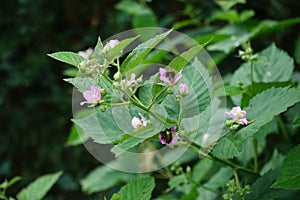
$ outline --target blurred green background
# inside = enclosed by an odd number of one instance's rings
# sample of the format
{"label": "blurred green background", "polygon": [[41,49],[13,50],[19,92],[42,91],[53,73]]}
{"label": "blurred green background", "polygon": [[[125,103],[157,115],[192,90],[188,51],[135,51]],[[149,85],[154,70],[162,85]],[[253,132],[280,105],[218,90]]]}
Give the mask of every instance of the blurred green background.
{"label": "blurred green background", "polygon": [[[69,67],[53,60],[45,55],[57,51],[68,50],[76,52],[95,45],[98,36],[105,39],[117,33],[130,29],[149,25],[170,28],[174,27],[179,31],[184,32],[193,30],[213,24],[221,27],[228,22],[212,20],[212,15],[219,7],[214,1],[202,0],[168,0],[136,1],[141,7],[124,8],[118,0],[88,0],[84,1],[76,0],[2,0],[0,10],[0,109],[0,181],[18,175],[22,177],[22,181],[8,192],[13,195],[32,180],[43,174],[63,170],[64,174],[45,199],[86,199],[91,198],[81,192],[79,183],[80,179],[99,164],[86,150],[83,146],[69,147],[65,145],[70,131],[72,114],[71,102],[72,98],[72,87],[62,80],[65,76],[63,72]],[[259,21],[265,19],[281,20],[295,17],[299,17],[300,2],[296,0],[254,0],[234,6],[237,10],[250,9],[255,11],[255,19]],[[258,49],[273,41],[281,48],[287,51],[290,55],[294,54],[295,43],[300,29],[299,25],[295,25],[282,31],[269,34],[253,41],[254,47]],[[219,64],[222,74],[232,67],[237,61],[233,58]],[[232,56],[237,53],[232,51]]]}

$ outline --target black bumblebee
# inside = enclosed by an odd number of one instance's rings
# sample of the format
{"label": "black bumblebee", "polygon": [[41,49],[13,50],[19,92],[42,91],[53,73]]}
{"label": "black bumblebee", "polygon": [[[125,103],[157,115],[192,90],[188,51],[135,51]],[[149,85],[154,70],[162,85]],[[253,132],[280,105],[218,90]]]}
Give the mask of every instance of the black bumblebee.
{"label": "black bumblebee", "polygon": [[173,138],[171,128],[167,128],[167,129],[161,132],[160,131],[161,139],[165,140],[168,145],[172,140]]}

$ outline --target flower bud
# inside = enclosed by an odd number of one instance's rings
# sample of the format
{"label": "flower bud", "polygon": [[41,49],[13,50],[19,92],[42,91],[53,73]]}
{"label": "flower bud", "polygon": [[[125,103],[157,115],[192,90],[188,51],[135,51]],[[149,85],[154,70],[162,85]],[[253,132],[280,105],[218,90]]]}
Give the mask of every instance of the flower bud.
{"label": "flower bud", "polygon": [[225,125],[228,127],[232,126],[235,122],[235,120],[226,120]]}
{"label": "flower bud", "polygon": [[104,89],[102,89],[101,92],[101,96],[104,97],[107,93],[108,92]]}
{"label": "flower bud", "polygon": [[191,173],[191,168],[192,167],[188,166],[186,168],[186,173],[189,174]]}
{"label": "flower bud", "polygon": [[119,88],[119,82],[115,82],[117,81],[113,82],[113,86],[117,88],[118,86]]}
{"label": "flower bud", "polygon": [[143,76],[142,74],[136,81],[138,84],[142,84],[143,82],[143,78],[142,80]]}
{"label": "flower bud", "polygon": [[171,88],[168,88],[166,91],[167,94],[173,94],[173,92]]}
{"label": "flower bud", "polygon": [[101,112],[105,112],[107,110],[107,106],[105,105],[100,105],[99,109]]}
{"label": "flower bud", "polygon": [[236,124],[235,124],[231,126],[230,126],[229,130],[231,131],[235,130],[240,126]]}
{"label": "flower bud", "polygon": [[113,77],[115,79],[113,80],[119,81],[121,79],[122,75],[119,71],[115,73]]}
{"label": "flower bud", "polygon": [[188,95],[189,91],[188,90],[188,85],[184,83],[180,84],[178,87],[178,91],[180,95],[184,96]]}

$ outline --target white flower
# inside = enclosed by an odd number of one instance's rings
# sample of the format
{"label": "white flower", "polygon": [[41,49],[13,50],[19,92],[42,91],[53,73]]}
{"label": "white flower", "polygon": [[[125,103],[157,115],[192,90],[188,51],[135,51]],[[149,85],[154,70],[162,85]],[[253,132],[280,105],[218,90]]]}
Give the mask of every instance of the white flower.
{"label": "white flower", "polygon": [[140,113],[139,114],[141,118],[142,119],[136,118],[138,117],[133,117],[131,123],[131,124],[135,130],[139,129],[143,127],[146,127],[149,121],[145,119],[143,115]]}

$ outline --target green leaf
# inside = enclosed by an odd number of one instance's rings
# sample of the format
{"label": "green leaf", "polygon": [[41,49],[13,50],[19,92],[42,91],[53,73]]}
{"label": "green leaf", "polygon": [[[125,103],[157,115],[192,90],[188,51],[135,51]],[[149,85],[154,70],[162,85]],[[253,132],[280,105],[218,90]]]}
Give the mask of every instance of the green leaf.
{"label": "green leaf", "polygon": [[[73,119],[72,121],[77,125],[90,137],[96,142],[100,144],[105,144],[112,143],[121,139],[126,129],[122,129],[118,126],[120,125],[114,118],[119,116],[114,114],[111,108],[110,108],[103,112],[96,112],[88,116],[81,119]],[[118,115],[121,116],[124,123],[128,123],[130,126],[131,122],[130,116],[127,116],[125,113]]]}
{"label": "green leaf", "polygon": [[72,65],[76,67],[78,67],[79,64],[83,61],[84,61],[84,58],[76,53],[70,52],[55,52],[57,53],[47,54],[47,55],[52,58],[65,63]]}
{"label": "green leaf", "polygon": [[300,33],[295,43],[294,57],[296,62],[300,65]]}
{"label": "green leaf", "polygon": [[[70,131],[69,137],[68,137],[66,145],[69,146],[75,146],[81,144],[85,142],[89,139],[89,136],[83,131],[75,124],[73,124]],[[81,119],[85,117],[86,117],[94,112],[94,110],[92,109],[82,109],[84,110],[80,110],[78,113],[77,112],[75,118],[77,119]]]}
{"label": "green leaf", "polygon": [[149,27],[156,27],[158,26],[157,19],[153,11],[148,8],[144,8],[142,11],[135,15],[134,16],[132,22],[134,28]]}
{"label": "green leaf", "polygon": [[194,47],[193,47],[188,50],[184,52],[180,55],[176,57],[170,62],[168,66],[171,68],[175,69],[176,71],[180,71],[182,69],[190,62],[191,62],[200,51],[203,50],[203,46],[199,45],[198,45]]}
{"label": "green leaf", "polygon": [[130,137],[128,138],[122,142],[114,146],[111,150],[115,155],[117,157],[124,153],[128,150],[136,146],[149,138],[153,137],[155,135],[161,130],[160,127],[156,127],[151,125],[149,126],[147,126],[137,131],[136,131],[130,135],[127,135]]}
{"label": "green leaf", "polygon": [[254,96],[258,94],[267,89],[273,88],[284,87],[289,87],[287,86],[293,87],[294,85],[292,81],[290,79],[289,81],[281,82],[272,82],[264,83],[262,82],[258,83],[254,82],[252,88],[252,85],[247,86],[244,90],[244,93],[242,97],[241,103],[241,107],[245,107],[248,106],[249,102],[251,98],[250,96]]}
{"label": "green leaf", "polygon": [[114,199],[119,200],[150,200],[152,191],[154,189],[155,185],[154,178],[150,177],[146,177],[144,178],[138,179],[129,183],[123,187],[121,189],[118,194],[119,194],[119,197]]}
{"label": "green leaf", "polygon": [[169,187],[167,190],[168,191],[169,191],[177,187],[182,184],[186,184],[188,181],[188,180],[185,174],[182,174],[175,176],[170,179],[168,183]]}
{"label": "green leaf", "polygon": [[207,71],[201,63],[196,59],[195,59],[192,64],[184,68],[182,75],[184,78],[181,79],[181,82],[186,83],[189,87],[189,94],[185,97],[184,101],[183,110],[183,117],[186,118],[192,117],[198,115],[202,112],[208,107],[211,102],[211,94],[214,90],[214,87],[210,76]]}
{"label": "green leaf", "polygon": [[137,176],[135,174],[127,173],[120,171],[104,166],[99,166],[93,170],[80,181],[81,186],[83,191],[87,193],[88,194],[90,194],[103,191],[113,187],[122,183],[132,179]]}
{"label": "green leaf", "polygon": [[76,78],[72,78],[62,79],[65,81],[72,84],[75,87],[81,92],[82,92],[92,89],[89,87],[93,86],[97,86],[97,81],[94,79],[90,77],[74,77]]}
{"label": "green leaf", "polygon": [[254,120],[254,122],[244,127],[235,134],[230,134],[224,138],[220,140],[213,150],[213,154],[218,157],[224,159],[239,156],[243,149],[243,145],[246,140],[252,137],[260,138],[260,135],[256,135],[261,128],[262,127],[273,119],[274,117],[287,110],[287,108],[291,106],[300,101],[300,93],[298,89],[290,88],[286,87],[284,88],[273,88],[266,90],[259,94],[254,97],[250,102],[249,106],[244,109],[247,113],[247,118],[249,121]]}
{"label": "green leaf", "polygon": [[275,170],[277,168],[283,163],[284,157],[283,155],[279,153],[277,149],[276,148],[273,152],[271,159],[266,163],[260,171],[260,174],[263,175],[269,171],[270,170]]}
{"label": "green leaf", "polygon": [[102,54],[101,52],[103,48],[103,45],[100,37],[98,37],[97,43],[95,47],[93,52],[90,57],[92,58],[96,58],[99,64],[103,64],[104,60],[103,56],[102,58]]}
{"label": "green leaf", "polygon": [[272,186],[272,187],[277,188],[282,188],[286,189],[295,190],[300,189],[300,156],[299,158],[300,152],[300,145],[299,145],[290,150],[285,159],[281,168],[280,167],[279,175],[276,181]]}
{"label": "green leaf", "polygon": [[299,196],[299,192],[289,191],[281,189],[277,189],[269,187],[275,182],[277,175],[278,177],[278,169],[274,170],[271,170],[265,174],[261,177],[257,179],[251,187],[251,189],[250,194],[246,195],[246,200],[258,200],[256,199],[263,200],[284,199],[297,199]]}
{"label": "green leaf", "polygon": [[[293,59],[285,52],[275,46],[275,44],[273,44],[268,47],[262,51],[257,54],[260,60],[254,62],[253,69],[253,77],[255,82],[258,83],[285,82],[290,81],[294,66]],[[230,85],[234,86],[238,86],[242,85],[245,88],[251,84],[250,67],[250,63],[244,63],[235,71],[231,79]],[[241,105],[240,96],[234,97],[232,99],[236,105]],[[264,86],[258,85],[257,90]]]}
{"label": "green leaf", "polygon": [[230,168],[228,167],[222,167],[217,173],[213,174],[209,180],[204,184],[203,183],[203,187],[199,187],[197,190],[199,194],[199,195],[197,199],[205,200],[214,199],[216,199],[218,195],[219,194],[215,191],[219,191],[219,189],[225,186],[228,181],[232,176],[232,172]]}
{"label": "green leaf", "polygon": [[246,2],[246,0],[235,0],[227,1],[219,0],[215,0],[215,1],[222,9],[223,10],[230,10],[231,8],[237,4],[245,4]]}
{"label": "green leaf", "polygon": [[121,56],[122,55],[122,51],[131,43],[139,37],[140,36],[136,36],[134,37],[128,38],[121,41],[113,48],[109,49],[107,58],[108,60],[112,60],[117,58]]}
{"label": "green leaf", "polygon": [[296,18],[293,18],[285,20],[279,21],[270,20],[266,20],[260,21],[258,25],[254,28],[251,30],[250,35],[251,35],[250,39],[262,36],[263,35],[273,33],[277,31],[281,31],[285,29],[287,27],[300,23],[300,17]]}
{"label": "green leaf", "polygon": [[191,176],[193,181],[197,183],[201,182],[205,176],[206,176],[213,166],[213,161],[207,158],[205,158],[201,160],[193,167],[192,176]]}
{"label": "green leaf", "polygon": [[20,200],[38,200],[42,199],[51,188],[54,184],[60,177],[62,174],[62,172],[58,172],[56,173],[44,175],[40,177],[30,184],[25,188],[20,191],[17,195],[17,199]]}
{"label": "green leaf", "polygon": [[[276,47],[274,43],[262,51],[257,54],[259,58],[263,59],[263,61],[257,60],[259,61],[254,62],[253,68],[254,74],[253,72],[255,82],[266,82],[264,83],[273,82],[282,82],[290,80],[294,67],[293,59],[284,51]],[[237,85],[242,83],[244,87],[251,84],[250,73],[250,63],[245,63],[237,70],[235,72],[232,78],[231,85]]]}
{"label": "green leaf", "polygon": [[225,54],[229,54],[231,52],[236,48],[241,45],[254,38],[256,38],[266,34],[273,33],[276,31],[282,30],[286,27],[296,24],[300,23],[300,18],[295,18],[291,19],[279,21],[265,20],[264,21],[256,22],[256,26],[254,26],[251,30],[247,30],[245,26],[241,25],[233,24],[231,24],[224,28],[216,32],[216,34],[222,33],[226,32],[224,30],[228,31],[225,33],[232,35],[232,37],[230,37],[216,43],[209,45],[208,48],[209,51],[221,51],[225,53]]}
{"label": "green leaf", "polygon": [[9,181],[5,180],[4,182],[0,184],[0,191],[2,191],[2,189],[5,190],[7,189],[13,185],[17,182],[21,180],[21,177],[15,176],[17,177],[14,177],[10,180]]}
{"label": "green leaf", "polygon": [[216,19],[223,20],[231,22],[240,23],[244,22],[254,16],[255,14],[253,10],[246,10],[242,11],[239,15],[238,12],[235,10],[230,10],[225,12],[223,11],[215,12],[214,17]]}
{"label": "green leaf", "polygon": [[123,74],[128,71],[129,71],[138,66],[147,55],[148,54],[149,54],[151,50],[163,40],[172,30],[170,30],[166,32],[155,36],[156,37],[152,38],[145,42],[140,44],[128,55],[124,61],[121,66],[121,71]]}
{"label": "green leaf", "polygon": [[130,0],[123,0],[121,1],[120,2],[116,4],[116,9],[123,11],[129,13],[127,14],[135,15],[144,11],[142,10],[145,9],[141,6],[142,5],[134,1]]}
{"label": "green leaf", "polygon": [[241,87],[235,86],[225,85],[225,92],[224,96],[231,96],[244,93],[244,91]]}
{"label": "green leaf", "polygon": [[300,124],[300,118],[297,118],[293,123],[294,125],[299,124]]}

